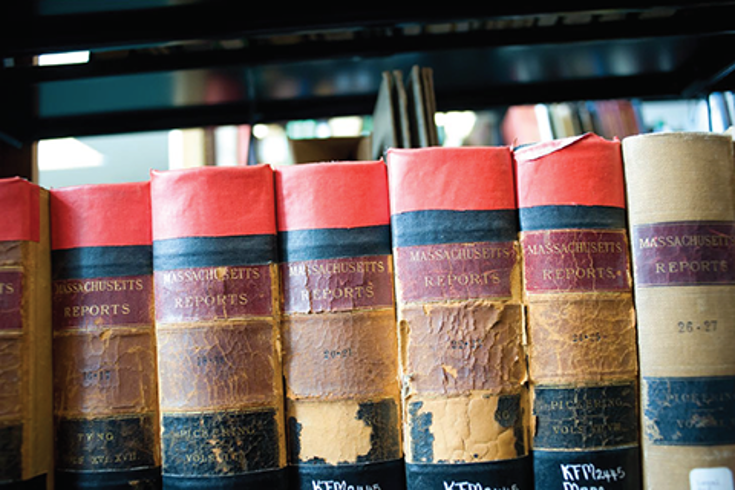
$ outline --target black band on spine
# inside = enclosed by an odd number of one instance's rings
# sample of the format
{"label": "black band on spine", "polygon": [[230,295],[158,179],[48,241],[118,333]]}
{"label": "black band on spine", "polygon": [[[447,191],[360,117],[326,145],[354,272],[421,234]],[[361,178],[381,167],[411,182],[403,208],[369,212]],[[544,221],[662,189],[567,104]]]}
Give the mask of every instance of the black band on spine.
{"label": "black band on spine", "polygon": [[153,241],[153,266],[156,271],[160,271],[191,268],[209,267],[259,265],[276,262],[276,235],[249,235],[243,236],[209,237],[188,237]]}
{"label": "black band on spine", "polygon": [[67,490],[99,489],[108,490],[129,490],[133,488],[147,489],[153,490],[161,487],[161,467],[121,471],[82,471],[78,472],[64,471],[56,471],[55,480],[55,488]]}
{"label": "black band on spine", "polygon": [[519,209],[520,217],[521,231],[533,231],[559,229],[626,229],[626,210],[622,208],[605,206],[584,206],[580,205],[560,206],[541,206]]}
{"label": "black band on spine", "polygon": [[573,488],[603,488],[607,490],[641,490],[640,450],[638,446],[611,450],[593,451],[543,451],[537,450],[533,452],[535,481],[537,490]]}
{"label": "black band on spine", "polygon": [[57,250],[52,251],[52,257],[53,279],[56,280],[148,275],[152,274],[152,251],[151,246],[106,246],[104,247],[85,247]]}
{"label": "black band on spine", "polygon": [[322,464],[302,464],[291,467],[291,482],[293,490],[332,490],[336,488],[356,488],[361,487],[367,490],[405,490],[405,469],[403,459],[376,463],[363,463],[334,465]]}
{"label": "black band on spine", "polygon": [[282,469],[253,472],[241,475],[210,477],[192,477],[165,475],[163,478],[163,490],[233,490],[252,489],[275,490],[289,490],[288,471],[284,468]]}
{"label": "black band on spine", "polygon": [[0,483],[0,490],[46,490],[47,486],[47,478],[46,474],[43,474],[27,480],[21,481],[4,483]]}
{"label": "black band on spine", "polygon": [[407,489],[412,490],[444,490],[448,488],[465,488],[457,484],[466,483],[473,484],[472,488],[477,488],[533,490],[533,474],[532,459],[529,455],[521,458],[500,461],[477,463],[445,464],[406,464]]}
{"label": "black band on spine", "polygon": [[502,242],[517,241],[518,227],[518,210],[468,211],[438,210],[426,210],[409,212],[398,214],[392,216],[393,237],[393,247],[401,247],[442,244],[449,243]]}
{"label": "black band on spine", "polygon": [[390,227],[389,225],[355,228],[338,228],[299,230],[288,231],[279,233],[279,248],[282,262],[330,259],[379,255],[387,255],[391,254]]}

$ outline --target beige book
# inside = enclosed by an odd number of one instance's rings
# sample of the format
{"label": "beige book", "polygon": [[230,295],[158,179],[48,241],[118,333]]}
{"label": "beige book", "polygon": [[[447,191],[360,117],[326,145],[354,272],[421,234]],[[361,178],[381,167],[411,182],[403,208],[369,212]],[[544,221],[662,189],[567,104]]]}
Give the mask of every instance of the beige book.
{"label": "beige book", "polygon": [[704,133],[670,133],[638,136],[624,139],[623,145],[629,204],[629,222],[633,258],[636,305],[638,316],[642,406],[644,487],[648,489],[733,489],[735,467],[735,310],[735,170],[732,141],[727,136]]}

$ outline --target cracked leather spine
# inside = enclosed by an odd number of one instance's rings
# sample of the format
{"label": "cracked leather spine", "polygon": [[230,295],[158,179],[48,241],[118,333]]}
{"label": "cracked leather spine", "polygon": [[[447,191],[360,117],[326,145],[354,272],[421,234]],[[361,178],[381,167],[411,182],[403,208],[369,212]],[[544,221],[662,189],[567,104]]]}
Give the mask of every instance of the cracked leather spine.
{"label": "cracked leather spine", "polygon": [[280,339],[273,172],[268,165],[254,167],[208,168],[153,173],[151,181],[154,280],[158,361],[159,369],[163,485],[170,489],[287,488]]}
{"label": "cracked leather spine", "polygon": [[386,172],[382,162],[332,162],[306,165],[276,170],[276,191],[283,297],[284,369],[286,384],[289,454],[295,488],[306,490],[343,486],[368,489],[399,490],[404,489],[403,464],[400,440],[400,402],[398,378],[398,350],[395,318]]}
{"label": "cracked leather spine", "polygon": [[532,489],[532,470],[528,453],[528,399],[521,296],[521,269],[518,242],[518,214],[515,197],[512,160],[509,148],[473,147],[452,149],[442,148],[390,150],[387,156],[401,354],[401,373],[403,384],[404,432],[408,489],[444,489],[467,483],[483,488]]}
{"label": "cracked leather spine", "polygon": [[160,486],[160,460],[153,304],[149,185],[145,183],[81,186],[51,190],[54,350],[54,401],[56,448],[56,486],[70,489],[127,487],[145,489]]}
{"label": "cracked leather spine", "polygon": [[533,418],[532,445],[536,489],[550,490],[584,486],[631,490],[640,488],[639,439],[636,329],[632,298],[621,149],[619,141],[608,141],[593,134],[579,136],[525,147],[515,151],[524,272],[524,301],[526,306],[529,367]]}

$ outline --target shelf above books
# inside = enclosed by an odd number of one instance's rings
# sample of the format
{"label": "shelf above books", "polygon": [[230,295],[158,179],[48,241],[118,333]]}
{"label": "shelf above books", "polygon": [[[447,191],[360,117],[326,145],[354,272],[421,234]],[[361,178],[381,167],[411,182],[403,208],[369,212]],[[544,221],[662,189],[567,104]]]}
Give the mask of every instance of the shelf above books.
{"label": "shelf above books", "polygon": [[[8,109],[0,118],[0,133],[17,143],[46,138],[232,123],[236,124],[372,113],[382,71],[397,69],[407,72],[413,64],[434,68],[438,110],[480,109],[517,104],[589,99],[690,97],[733,87],[735,61],[720,48],[733,43],[734,2],[646,2],[630,3],[594,2],[583,9],[563,3],[530,12],[511,7],[494,7],[470,11],[422,10],[421,15],[391,15],[369,8],[348,13],[292,10],[289,15],[227,16],[231,2],[136,2],[139,8],[109,12],[82,1],[53,2],[40,0],[37,11],[13,12],[21,25],[33,26],[0,47],[4,65],[0,70],[0,100]],[[26,59],[48,51],[91,49],[88,63],[65,66],[34,66]],[[266,14],[275,7],[263,6]]]}

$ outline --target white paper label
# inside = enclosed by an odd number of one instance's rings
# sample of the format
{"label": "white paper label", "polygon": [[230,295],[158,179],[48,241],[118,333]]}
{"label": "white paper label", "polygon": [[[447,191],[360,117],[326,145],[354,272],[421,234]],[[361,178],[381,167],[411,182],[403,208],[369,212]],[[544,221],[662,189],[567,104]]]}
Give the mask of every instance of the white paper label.
{"label": "white paper label", "polygon": [[690,490],[735,490],[735,486],[733,480],[733,474],[731,470],[722,466],[721,468],[698,468],[690,471]]}

